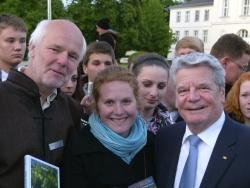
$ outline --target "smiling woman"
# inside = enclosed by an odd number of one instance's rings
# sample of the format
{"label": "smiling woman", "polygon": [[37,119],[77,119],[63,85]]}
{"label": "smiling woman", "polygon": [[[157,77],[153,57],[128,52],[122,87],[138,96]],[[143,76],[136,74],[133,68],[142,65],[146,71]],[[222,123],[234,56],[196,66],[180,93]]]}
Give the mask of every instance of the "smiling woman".
{"label": "smiling woman", "polygon": [[153,135],[147,133],[147,129],[143,118],[138,114],[137,107],[138,86],[134,75],[124,68],[116,66],[112,66],[100,72],[97,76],[94,82],[93,92],[93,96],[95,103],[95,111],[90,115],[89,124],[82,129],[80,133],[72,133],[66,154],[63,172],[63,185],[66,187],[79,187],[84,188],[90,187],[94,188],[105,187],[126,187],[153,175]]}

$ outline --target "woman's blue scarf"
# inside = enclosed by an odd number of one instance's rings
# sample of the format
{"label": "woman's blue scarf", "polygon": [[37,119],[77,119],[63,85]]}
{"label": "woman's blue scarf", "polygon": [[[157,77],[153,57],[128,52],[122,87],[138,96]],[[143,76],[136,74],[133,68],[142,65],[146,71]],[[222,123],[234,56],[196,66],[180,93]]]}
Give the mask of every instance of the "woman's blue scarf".
{"label": "woman's blue scarf", "polygon": [[93,112],[89,118],[89,123],[91,128],[90,130],[93,135],[108,149],[118,156],[128,164],[130,164],[130,163],[134,157],[145,145],[147,141],[147,128],[143,119],[139,114],[137,115],[134,123],[130,131],[129,136],[125,138],[116,133],[109,128],[104,124],[101,121],[100,117],[94,112]]}

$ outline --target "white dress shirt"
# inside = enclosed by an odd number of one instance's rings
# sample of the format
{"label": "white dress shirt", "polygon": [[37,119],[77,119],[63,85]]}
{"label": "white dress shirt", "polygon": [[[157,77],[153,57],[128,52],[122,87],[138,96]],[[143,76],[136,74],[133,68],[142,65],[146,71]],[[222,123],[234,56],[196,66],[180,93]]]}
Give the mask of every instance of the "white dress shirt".
{"label": "white dress shirt", "polygon": [[1,71],[1,78],[2,82],[7,80],[8,74],[8,73],[2,70]]}
{"label": "white dress shirt", "polygon": [[43,110],[45,110],[45,109],[50,107],[52,101],[55,100],[55,99],[57,95],[57,90],[56,89],[44,100],[43,101],[41,97],[40,99],[41,105]]}
{"label": "white dress shirt", "polygon": [[171,123],[172,124],[176,123],[177,118],[178,120],[179,115],[178,111],[171,111],[173,112],[169,112]]}
{"label": "white dress shirt", "polygon": [[[207,166],[213,150],[219,134],[222,128],[225,121],[225,114],[223,111],[222,113],[218,120],[209,127],[202,132],[197,135],[202,141],[201,142],[198,147],[198,157],[197,166],[195,188],[199,188],[200,185],[203,177],[205,173]],[[188,157],[189,152],[189,148],[190,146],[187,137],[193,134],[190,130],[188,126],[187,124],[185,133],[183,137],[182,144],[179,157],[176,173],[174,185],[174,188],[179,188],[179,185],[184,166]]]}

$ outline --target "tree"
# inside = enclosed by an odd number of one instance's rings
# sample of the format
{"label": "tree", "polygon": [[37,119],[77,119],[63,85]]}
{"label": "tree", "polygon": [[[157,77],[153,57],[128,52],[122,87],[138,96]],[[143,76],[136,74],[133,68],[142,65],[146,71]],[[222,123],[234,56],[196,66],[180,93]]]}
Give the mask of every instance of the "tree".
{"label": "tree", "polygon": [[[59,18],[66,18],[70,19],[79,26],[88,43],[97,39],[96,24],[99,19],[106,17],[110,19],[112,29],[118,31],[117,52],[117,57],[124,56],[125,52],[129,50],[150,51],[154,51],[166,56],[172,40],[172,34],[169,29],[168,24],[168,19],[169,13],[166,11],[168,6],[173,5],[174,1],[172,0],[73,0],[71,4],[66,8],[63,7],[62,0],[52,0],[52,19]],[[14,14],[23,18],[27,25],[30,34],[34,29],[38,22],[43,19],[47,19],[47,0],[42,0],[38,1],[34,0],[1,0],[0,5],[0,12],[5,12]]]}
{"label": "tree", "polygon": [[72,19],[72,20],[81,30],[88,43],[95,40],[96,39],[95,22],[96,17],[95,14],[95,8],[93,4],[92,5],[92,0],[73,0],[71,4],[68,6],[67,13],[68,17]]}
{"label": "tree", "polygon": [[[84,35],[87,41],[87,43],[89,43],[96,40],[97,39],[96,24],[99,19],[106,17],[110,19],[111,26],[116,30],[118,29],[117,25],[119,25],[119,21],[117,18],[119,14],[119,8],[120,10],[119,4],[120,3],[115,0],[94,0],[96,1],[90,0],[73,0],[73,1],[68,7],[67,12],[68,14],[72,19],[80,28]],[[118,52],[119,54],[119,49]]]}
{"label": "tree", "polygon": [[[37,24],[39,22],[44,19],[47,19],[47,0],[39,0],[41,1],[33,0],[21,0],[23,1],[17,0],[1,0],[0,5],[0,12],[3,13],[8,13],[13,14],[22,18],[23,18],[27,26],[29,33],[29,34],[33,31]],[[66,16],[66,13],[64,9],[63,4],[61,0],[53,0],[52,3],[52,18],[61,18]]]}
{"label": "tree", "polygon": [[165,12],[165,8],[163,4],[158,0],[145,0],[143,4],[142,11],[143,9],[142,23],[141,36],[140,41],[142,41],[142,48],[147,51],[153,51],[159,53],[163,55],[167,55],[169,51],[170,46],[173,41],[173,36],[167,23],[166,20],[167,13]]}
{"label": "tree", "polygon": [[141,32],[141,21],[142,13],[141,6],[142,4],[140,0],[124,0],[119,3],[119,14],[117,15],[117,19],[115,28],[117,29],[119,33],[118,38],[118,46],[117,44],[118,50],[118,55],[120,56],[124,56],[125,52],[129,50],[139,50],[141,46],[141,41],[139,40],[139,36]]}
{"label": "tree", "polygon": [[113,28],[119,32],[118,38],[117,49],[117,53],[118,57],[124,56],[125,52],[129,50],[150,51],[154,51],[159,53],[163,55],[167,55],[168,51],[173,40],[172,34],[169,30],[168,23],[168,12],[164,12],[166,5],[171,5],[174,3],[170,0],[164,0],[163,4],[160,0],[119,0],[121,1],[113,0],[96,0],[94,4],[95,8],[95,14],[98,19],[102,17],[106,17],[110,18]]}

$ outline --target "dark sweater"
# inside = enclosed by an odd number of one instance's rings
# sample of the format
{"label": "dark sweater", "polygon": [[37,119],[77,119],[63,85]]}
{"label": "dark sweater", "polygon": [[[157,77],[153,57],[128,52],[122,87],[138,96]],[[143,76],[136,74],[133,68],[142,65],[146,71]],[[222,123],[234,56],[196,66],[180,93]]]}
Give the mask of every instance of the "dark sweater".
{"label": "dark sweater", "polygon": [[54,100],[49,107],[43,111],[41,107],[39,91],[37,85],[28,77],[22,73],[11,69],[7,81],[0,83],[0,152],[0,188],[19,188],[24,186],[24,155],[29,154],[56,165],[60,166],[62,162],[63,152],[63,146],[56,149],[51,150],[49,144],[59,141],[65,145],[69,130],[75,126],[79,122],[80,124],[80,107],[64,94],[59,92]]}
{"label": "dark sweater", "polygon": [[119,188],[126,187],[141,180],[153,175],[153,141],[154,136],[149,132],[147,143],[142,150],[138,153],[136,155],[130,164],[125,163],[122,159],[103,146],[92,134],[88,125],[82,129],[80,133],[73,133],[69,140],[69,142],[66,151],[63,174],[63,178],[62,180],[64,188],[78,187],[85,188],[110,188],[114,187]]}

